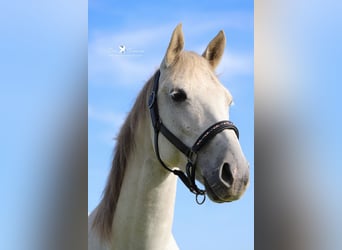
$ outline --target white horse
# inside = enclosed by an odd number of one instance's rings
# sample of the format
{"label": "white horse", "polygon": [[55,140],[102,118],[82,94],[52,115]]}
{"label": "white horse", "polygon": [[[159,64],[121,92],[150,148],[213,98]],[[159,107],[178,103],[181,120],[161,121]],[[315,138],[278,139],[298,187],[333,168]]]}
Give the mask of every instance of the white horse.
{"label": "white horse", "polygon": [[[89,216],[88,225],[88,249],[144,250],[179,249],[172,234],[172,226],[176,191],[177,175],[196,197],[199,204],[203,202],[206,194],[213,202],[227,202],[239,199],[245,191],[249,181],[249,167],[238,141],[238,129],[228,120],[229,107],[232,102],[232,95],[219,81],[214,71],[224,53],[225,37],[223,30],[211,41],[201,56],[193,52],[183,51],[184,41],[181,23],[174,30],[165,56],[159,69],[144,86],[118,135],[112,166],[101,202]],[[204,185],[205,191],[197,187],[195,179]]]}

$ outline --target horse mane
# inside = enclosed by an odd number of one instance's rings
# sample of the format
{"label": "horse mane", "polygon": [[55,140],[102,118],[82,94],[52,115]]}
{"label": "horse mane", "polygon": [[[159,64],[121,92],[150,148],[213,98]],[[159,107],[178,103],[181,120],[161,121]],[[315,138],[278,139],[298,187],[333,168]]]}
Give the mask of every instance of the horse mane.
{"label": "horse mane", "polygon": [[147,109],[147,101],[150,90],[151,90],[155,74],[146,82],[143,88],[140,92],[133,106],[120,130],[120,131],[116,139],[117,141],[114,151],[114,155],[112,165],[102,197],[101,201],[97,207],[96,212],[92,226],[98,234],[103,240],[109,240],[111,235],[112,225],[115,212],[125,172],[128,159],[135,147],[135,140],[137,131],[138,121],[140,121],[146,113]]}

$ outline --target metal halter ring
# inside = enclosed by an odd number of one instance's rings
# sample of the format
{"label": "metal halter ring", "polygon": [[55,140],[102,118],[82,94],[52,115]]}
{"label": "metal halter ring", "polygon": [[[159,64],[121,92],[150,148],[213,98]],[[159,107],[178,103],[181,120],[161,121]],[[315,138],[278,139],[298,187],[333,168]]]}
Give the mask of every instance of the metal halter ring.
{"label": "metal halter ring", "polygon": [[[206,196],[205,192],[201,193],[196,193],[196,202],[198,205],[202,205],[205,201],[206,200]],[[204,196],[203,197],[202,201],[199,201],[198,197],[200,196]]]}

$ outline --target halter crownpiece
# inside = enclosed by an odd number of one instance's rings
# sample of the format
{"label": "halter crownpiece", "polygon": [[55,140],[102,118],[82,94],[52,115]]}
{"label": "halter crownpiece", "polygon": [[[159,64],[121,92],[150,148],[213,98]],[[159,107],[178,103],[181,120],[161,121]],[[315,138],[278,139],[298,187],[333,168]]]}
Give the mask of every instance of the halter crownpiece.
{"label": "halter crownpiece", "polygon": [[[159,113],[157,100],[157,96],[159,84],[160,70],[155,73],[154,82],[150,96],[149,95],[148,105],[150,112],[151,119],[154,130],[154,138],[155,152],[158,159],[162,166],[167,170],[178,176],[181,180],[188,188],[192,193],[196,194],[196,202],[199,204],[203,204],[206,197],[205,190],[200,189],[196,184],[195,178],[197,157],[198,153],[203,146],[207,144],[219,133],[226,129],[232,129],[235,133],[238,139],[239,137],[239,132],[236,126],[231,122],[227,120],[217,122],[211,126],[200,135],[194,144],[191,148],[186,145],[169,130],[166,128],[160,118]],[[176,169],[172,169],[165,164],[161,158],[159,152],[158,137],[159,139],[159,131],[179,150],[187,157],[186,173],[180,170]],[[203,200],[199,200],[198,196],[203,196]]]}

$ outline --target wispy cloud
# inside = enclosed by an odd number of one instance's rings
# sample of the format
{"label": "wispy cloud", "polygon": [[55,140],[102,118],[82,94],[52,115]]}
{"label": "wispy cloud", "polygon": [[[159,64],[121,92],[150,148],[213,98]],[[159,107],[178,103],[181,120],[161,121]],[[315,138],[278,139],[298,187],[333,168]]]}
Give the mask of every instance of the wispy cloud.
{"label": "wispy cloud", "polygon": [[224,75],[224,77],[230,77],[238,75],[253,75],[254,68],[253,67],[254,58],[253,60],[253,54],[234,52],[225,52],[220,64],[218,67],[217,72]]}
{"label": "wispy cloud", "polygon": [[[88,49],[89,67],[89,77],[91,81],[98,77],[102,78],[106,76],[106,83],[117,85],[130,85],[140,83],[145,78],[152,74],[155,69],[158,68],[166,49],[169,38],[174,27],[171,25],[167,25],[156,25],[152,27],[148,27],[143,29],[131,28],[127,27],[124,32],[119,32],[117,31],[112,33],[104,32],[97,32],[89,43]],[[133,53],[129,54],[112,53],[113,51],[117,52],[120,45],[124,45],[128,48],[140,51],[136,54]],[[104,83],[104,81],[95,83]]]}
{"label": "wispy cloud", "polygon": [[95,108],[91,105],[88,105],[88,120],[93,123],[96,127],[95,132],[91,132],[94,137],[89,138],[91,139],[94,138],[98,141],[99,145],[105,145],[108,149],[112,149],[115,143],[115,137],[125,120],[126,114],[122,113],[118,113],[106,111]]}
{"label": "wispy cloud", "polygon": [[[89,42],[88,52],[89,64],[89,78],[90,84],[105,84],[126,86],[139,85],[151,75],[161,62],[168,44],[172,31],[179,21],[183,22],[186,49],[194,50],[201,54],[207,44],[220,29],[229,30],[253,30],[253,12],[238,12],[218,12],[209,14],[215,19],[203,20],[203,13],[192,13],[191,18],[184,14],[184,20],[166,23],[150,25],[146,25],[146,28],[126,27],[124,31],[120,31],[116,30],[111,33],[99,31],[93,33]],[[232,54],[226,53],[223,61],[225,65],[220,67],[226,71],[227,69],[234,74],[242,74],[251,73],[252,63],[250,57],[244,53],[239,54],[235,53]],[[123,44],[130,48],[142,51],[144,52],[136,56],[132,55],[128,56],[119,54],[111,55],[111,50],[118,50],[118,46]],[[203,41],[203,37],[207,37],[207,41]]]}
{"label": "wispy cloud", "polygon": [[184,29],[189,35],[194,36],[208,32],[212,33],[221,30],[241,31],[246,32],[253,31],[253,11],[226,11],[214,10],[216,11],[197,12],[193,12],[189,15],[185,14],[183,20],[181,20],[184,24]]}
{"label": "wispy cloud", "polygon": [[101,111],[97,109],[90,105],[88,105],[88,119],[91,119],[105,124],[114,126],[116,127],[121,126],[125,118],[125,116],[124,114],[105,111]]}

